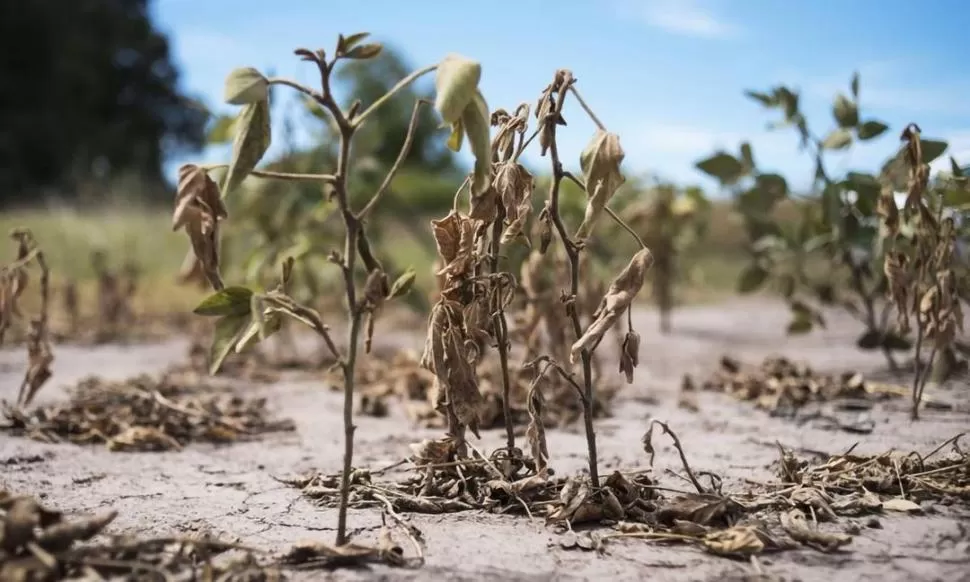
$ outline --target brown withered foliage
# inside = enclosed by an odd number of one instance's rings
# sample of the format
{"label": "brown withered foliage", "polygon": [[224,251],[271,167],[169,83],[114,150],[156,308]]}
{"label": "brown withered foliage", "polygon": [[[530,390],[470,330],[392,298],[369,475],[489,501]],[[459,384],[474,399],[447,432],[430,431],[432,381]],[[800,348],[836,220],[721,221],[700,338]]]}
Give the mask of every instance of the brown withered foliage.
{"label": "brown withered foliage", "polygon": [[229,216],[221,197],[218,186],[203,168],[189,163],[180,167],[176,202],[172,222],[173,232],[183,228],[188,236],[195,256],[199,262],[199,267],[210,285],[217,290],[224,287],[219,270],[219,235],[220,221]]}
{"label": "brown withered foliage", "polygon": [[[148,572],[167,580],[209,579],[214,580],[245,580],[255,582],[277,582],[283,580],[281,569],[270,560],[257,558],[255,550],[207,536],[177,538],[173,537],[144,539],[133,536],[110,536],[104,532],[119,514],[114,510],[74,516],[47,506],[32,496],[14,494],[0,489],[0,579],[13,582],[39,581],[50,582],[119,579],[141,579]],[[99,537],[108,539],[98,543],[91,541]]]}
{"label": "brown withered foliage", "polygon": [[970,505],[970,457],[958,444],[965,434],[961,433],[945,441],[928,453],[889,451],[875,455],[860,455],[851,453],[855,447],[844,453],[814,460],[798,459],[792,452],[782,448],[778,469],[779,482],[776,493],[786,495],[817,515],[819,520],[833,520],[837,516],[859,516],[897,512],[922,512],[926,506],[940,503]]}
{"label": "brown withered foliage", "polygon": [[[30,231],[25,229],[14,229],[10,236],[17,244],[16,260],[11,264],[0,268],[0,345],[2,345],[7,330],[11,327],[14,318],[20,319],[24,326],[24,341],[27,353],[27,369],[20,387],[15,405],[19,408],[29,405],[40,389],[51,377],[54,358],[49,339],[48,329],[50,294],[50,272],[42,250],[38,247]],[[40,271],[39,286],[40,303],[37,315],[23,321],[25,316],[19,305],[19,301],[28,287],[30,279],[28,267],[34,263]]]}
{"label": "brown withered foliage", "polygon": [[[746,365],[728,356],[722,356],[718,369],[698,384],[701,389],[725,393],[739,400],[754,402],[757,407],[778,416],[796,418],[801,421],[822,420],[839,429],[851,432],[866,433],[873,431],[874,422],[863,413],[876,401],[900,397],[904,389],[898,386],[867,380],[862,373],[820,374],[804,363],[794,362],[781,356],[768,356],[757,366]],[[683,381],[683,392],[688,393],[695,389],[695,380],[687,374]],[[837,413],[841,409],[850,414],[854,420],[842,420]]]}
{"label": "brown withered foliage", "polygon": [[[962,270],[955,256],[957,229],[953,218],[944,214],[945,200],[928,186],[930,169],[923,156],[920,127],[911,123],[902,131],[901,138],[905,144],[904,157],[908,171],[908,185],[903,208],[899,210],[888,189],[880,201],[881,230],[887,240],[884,264],[888,298],[896,310],[898,332],[905,334],[915,327],[915,372],[911,392],[911,417],[917,420],[925,387],[935,363],[952,360],[955,342],[964,329],[964,316],[960,293],[961,281],[966,275],[965,264]],[[927,347],[929,351],[926,366],[921,360]],[[903,232],[902,225],[908,226],[908,232]]]}
{"label": "brown withered foliage", "polygon": [[226,443],[249,439],[268,433],[295,430],[291,420],[271,418],[264,399],[239,396],[219,386],[206,383],[196,374],[165,374],[158,377],[144,375],[118,382],[111,382],[92,377],[81,381],[71,392],[68,402],[51,404],[28,411],[4,406],[5,423],[0,428],[8,433],[46,442],[69,442],[77,444],[104,443],[110,451],[152,451],[179,450],[191,442]]}

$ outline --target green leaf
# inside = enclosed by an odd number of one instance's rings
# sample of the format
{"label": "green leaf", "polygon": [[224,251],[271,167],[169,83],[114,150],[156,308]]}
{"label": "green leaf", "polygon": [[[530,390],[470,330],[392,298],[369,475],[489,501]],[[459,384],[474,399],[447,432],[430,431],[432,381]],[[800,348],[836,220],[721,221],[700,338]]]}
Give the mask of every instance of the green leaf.
{"label": "green leaf", "polygon": [[855,172],[849,172],[843,182],[843,186],[847,190],[855,191],[857,195],[857,200],[854,205],[863,216],[872,216],[875,211],[878,199],[881,192],[881,186],[876,178],[870,174]]}
{"label": "green leaf", "polygon": [[856,127],[859,123],[859,115],[857,105],[843,94],[839,93],[836,97],[833,107],[833,115],[840,128],[847,129]]}
{"label": "green leaf", "polygon": [[462,127],[467,134],[472,152],[475,157],[475,162],[471,189],[473,196],[479,196],[487,192],[490,185],[491,155],[490,116],[487,103],[481,93],[476,91],[472,99],[468,104],[462,114]]}
{"label": "green leaf", "polygon": [[909,340],[894,333],[884,333],[874,330],[868,330],[859,337],[856,342],[858,348],[865,350],[886,349],[893,351],[905,351],[911,349],[912,345]]}
{"label": "green leaf", "polygon": [[247,309],[247,313],[241,314],[226,315],[216,321],[213,338],[209,354],[209,375],[214,375],[218,372],[227,356],[234,348],[237,342],[249,327],[251,318]]}
{"label": "green leaf", "polygon": [[236,120],[236,116],[224,115],[220,115],[215,120],[208,132],[206,138],[207,144],[221,144],[226,143],[232,140],[234,127]]}
{"label": "green leaf", "polygon": [[711,157],[696,163],[695,167],[701,171],[719,180],[722,184],[727,185],[735,183],[743,174],[744,169],[741,162],[731,155],[725,152],[717,152]]}
{"label": "green leaf", "polygon": [[756,166],[751,146],[749,142],[743,142],[740,147],[741,159],[746,171],[750,172],[754,170]]}
{"label": "green leaf", "polygon": [[467,107],[473,100],[478,92],[478,85],[480,81],[482,72],[480,63],[457,54],[449,54],[439,63],[435,80],[435,87],[436,93],[434,106],[441,116],[446,125],[452,125],[462,117]]}
{"label": "green leaf", "polygon": [[361,41],[370,36],[370,32],[359,32],[344,37],[342,34],[338,35],[338,49],[337,51],[339,56],[343,56],[345,52],[352,49]]}
{"label": "green leaf", "polygon": [[784,177],[779,174],[769,173],[759,174],[756,178],[756,187],[772,197],[775,201],[785,198],[789,192],[787,181]]}
{"label": "green leaf", "polygon": [[371,43],[354,47],[346,52],[343,56],[348,59],[363,60],[374,58],[380,54],[383,48],[382,44],[376,43]]}
{"label": "green leaf", "polygon": [[774,90],[775,99],[783,106],[785,113],[785,119],[790,122],[798,124],[801,120],[799,108],[800,97],[798,93],[791,90],[781,85]]}
{"label": "green leaf", "polygon": [[769,272],[756,263],[748,264],[742,271],[737,282],[737,291],[742,294],[745,294],[753,292],[760,288],[766,282]]}
{"label": "green leaf", "polygon": [[828,134],[821,144],[823,148],[833,150],[841,150],[847,148],[852,142],[852,135],[850,131],[844,128],[840,128],[834,130]]}
{"label": "green leaf", "polygon": [[960,167],[958,163],[953,156],[949,156],[950,165],[951,169],[951,173],[953,177],[958,178],[964,177],[964,170]]}
{"label": "green leaf", "polygon": [[193,310],[194,314],[205,316],[219,316],[236,315],[248,313],[250,309],[250,300],[253,294],[251,289],[240,286],[230,286],[207,297]]}
{"label": "green leaf", "polygon": [[459,152],[464,139],[464,130],[460,119],[452,125],[450,134],[446,144],[449,149],[454,152]]}
{"label": "green leaf", "polygon": [[413,268],[409,267],[406,271],[395,280],[391,286],[388,299],[393,299],[404,295],[410,291],[416,279],[416,273]]}
{"label": "green leaf", "polygon": [[270,146],[271,142],[270,113],[268,101],[264,100],[244,106],[237,125],[238,129],[233,144],[232,160],[222,190],[223,196],[227,196],[230,191],[241,184],[256,166]]}
{"label": "green leaf", "polygon": [[227,103],[235,105],[246,105],[268,100],[268,81],[264,75],[254,68],[250,67],[236,68],[229,73],[225,81],[224,92],[224,99]]}
{"label": "green leaf", "polygon": [[851,91],[853,98],[857,100],[859,95],[859,86],[860,76],[857,70],[853,74],[850,85]]}
{"label": "green leaf", "polygon": [[745,89],[744,94],[748,97],[759,102],[764,106],[770,108],[778,105],[778,101],[774,96],[759,92]]}
{"label": "green leaf", "polygon": [[[251,346],[276,333],[281,329],[283,318],[278,312],[271,312],[263,317],[263,323],[262,327],[258,321],[252,321],[236,342],[234,350],[236,353],[240,353]],[[263,332],[263,337],[260,337],[261,328]]]}
{"label": "green leaf", "polygon": [[857,132],[859,139],[864,141],[873,139],[881,135],[888,130],[888,125],[885,124],[877,120],[870,120],[864,122],[858,127]]}

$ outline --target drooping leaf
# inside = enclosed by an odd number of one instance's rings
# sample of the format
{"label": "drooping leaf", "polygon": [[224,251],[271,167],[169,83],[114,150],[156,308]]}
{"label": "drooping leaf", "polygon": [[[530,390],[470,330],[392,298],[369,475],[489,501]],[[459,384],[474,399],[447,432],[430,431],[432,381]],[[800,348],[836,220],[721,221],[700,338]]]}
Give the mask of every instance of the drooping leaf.
{"label": "drooping leaf", "polygon": [[391,286],[388,299],[391,299],[402,296],[409,292],[415,282],[416,274],[415,270],[412,268],[408,268],[405,272],[395,280]]}
{"label": "drooping leaf", "polygon": [[860,76],[857,70],[856,72],[853,73],[850,85],[851,92],[853,96],[853,98],[857,100],[859,95],[859,88]]}
{"label": "drooping leaf", "polygon": [[475,162],[471,189],[473,196],[479,196],[487,192],[490,184],[491,141],[490,134],[490,116],[487,103],[481,93],[476,90],[471,100],[467,105],[461,116],[462,128],[467,133],[470,147],[475,158]]}
{"label": "drooping leaf", "polygon": [[268,101],[262,100],[245,106],[237,123],[237,131],[233,144],[232,160],[225,179],[225,184],[222,190],[223,196],[227,196],[230,191],[241,184],[257,165],[271,144],[270,112]]}
{"label": "drooping leaf", "polygon": [[236,120],[236,116],[224,115],[220,115],[215,120],[208,132],[206,138],[207,144],[221,144],[226,143],[232,140]]}
{"label": "drooping leaf", "polygon": [[250,309],[250,301],[253,294],[252,290],[242,286],[229,286],[211,295],[202,301],[192,312],[198,315],[207,316],[224,316],[248,313]]}
{"label": "drooping leaf", "polygon": [[776,98],[767,94],[750,90],[745,90],[744,93],[747,97],[757,101],[766,107],[775,107],[778,103]]}
{"label": "drooping leaf", "polygon": [[859,120],[858,107],[854,102],[844,95],[840,93],[836,96],[833,106],[833,116],[841,129],[847,129],[857,127]]}
{"label": "drooping leaf", "polygon": [[725,152],[719,152],[708,158],[696,163],[696,168],[705,173],[719,180],[722,184],[727,185],[735,183],[743,174],[744,169],[742,163],[733,156]]}
{"label": "drooping leaf", "polygon": [[209,375],[215,375],[221,367],[225,359],[250,325],[251,317],[247,309],[247,313],[241,314],[226,315],[216,321],[212,342],[209,354]]}
{"label": "drooping leaf", "polygon": [[847,148],[852,142],[852,135],[850,131],[844,128],[838,128],[829,133],[824,139],[821,144],[823,148],[833,150],[841,150]]}
{"label": "drooping leaf", "polygon": [[760,288],[766,281],[769,275],[768,271],[756,263],[751,263],[742,270],[737,283],[737,291],[742,294],[745,294],[753,292]]}
{"label": "drooping leaf", "polygon": [[596,221],[616,192],[626,182],[620,168],[625,155],[618,135],[598,129],[581,154],[580,163],[589,197],[583,220],[576,233],[577,238],[586,238],[591,234]]}
{"label": "drooping leaf", "polygon": [[457,54],[449,54],[439,63],[435,80],[436,96],[434,106],[441,116],[443,121],[449,125],[453,124],[462,117],[467,106],[476,96],[482,72],[480,63]]}
{"label": "drooping leaf", "polygon": [[857,132],[859,139],[864,141],[873,139],[881,135],[888,130],[888,125],[885,124],[877,120],[868,120],[859,125]]}
{"label": "drooping leaf", "polygon": [[248,105],[268,100],[268,80],[264,75],[254,68],[250,67],[236,68],[229,73],[225,81],[224,92],[224,99],[227,103],[235,105]]}

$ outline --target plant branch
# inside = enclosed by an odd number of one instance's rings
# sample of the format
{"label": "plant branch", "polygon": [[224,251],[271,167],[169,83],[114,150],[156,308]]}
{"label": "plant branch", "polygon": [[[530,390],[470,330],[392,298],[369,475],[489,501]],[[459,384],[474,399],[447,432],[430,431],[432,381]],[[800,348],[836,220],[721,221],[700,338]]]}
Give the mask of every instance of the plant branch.
{"label": "plant branch", "polygon": [[322,103],[323,97],[320,93],[295,81],[286,78],[276,77],[268,78],[269,85],[282,85],[292,88],[301,93],[305,94],[319,103]]}
{"label": "plant branch", "polygon": [[[613,209],[606,205],[604,209],[609,216],[622,228],[634,238],[642,250],[643,249],[647,248],[641,237],[635,232],[631,226],[622,219]],[[564,177],[568,178],[585,191],[586,187],[583,181],[570,172],[564,172]]]}
{"label": "plant branch", "polygon": [[366,118],[378,109],[398,92],[403,89],[422,76],[438,69],[438,65],[434,64],[415,71],[402,79],[385,94],[352,120],[352,124],[356,127],[360,126]]}
{"label": "plant branch", "polygon": [[602,131],[607,131],[605,126],[599,119],[585,101],[575,87],[575,85],[570,85],[569,89],[587,114],[597,127]]}
{"label": "plant branch", "polygon": [[409,154],[411,149],[419,120],[420,107],[430,102],[420,99],[415,102],[404,142],[397,158],[385,177],[382,183],[371,199],[367,203],[361,211],[357,215],[359,219],[364,219],[373,209],[382,196],[389,187],[394,177],[401,167]]}
{"label": "plant branch", "polygon": [[[331,174],[313,174],[291,173],[279,172],[263,170],[252,170],[249,175],[256,177],[268,179],[275,179],[285,181],[303,181],[333,183],[337,178]],[[204,170],[209,171],[217,169],[228,168],[229,164],[213,164],[201,166]]]}
{"label": "plant branch", "polygon": [[[583,332],[578,310],[575,303],[579,292],[579,250],[575,243],[570,239],[560,213],[560,187],[565,174],[560,159],[556,137],[557,124],[565,99],[566,93],[573,80],[571,75],[560,80],[557,71],[557,80],[560,84],[554,110],[544,117],[542,124],[550,134],[548,151],[550,155],[553,174],[549,197],[549,210],[551,219],[560,239],[564,246],[570,266],[570,301],[567,305],[567,311],[572,323],[574,334],[577,340],[582,336]],[[581,355],[583,374],[583,415],[589,458],[590,479],[594,487],[599,487],[598,462],[593,421],[593,395],[591,354],[588,349],[582,349]]]}
{"label": "plant branch", "polygon": [[[509,341],[508,336],[508,326],[504,308],[503,293],[500,285],[499,292],[493,294],[496,304],[493,311],[493,324],[499,357],[502,376],[503,413],[506,435],[507,447],[510,453],[515,448],[515,437],[511,411],[511,383],[508,360]],[[499,203],[497,214],[492,226],[490,257],[492,274],[498,274],[501,249],[501,238],[506,211],[503,206]]]}

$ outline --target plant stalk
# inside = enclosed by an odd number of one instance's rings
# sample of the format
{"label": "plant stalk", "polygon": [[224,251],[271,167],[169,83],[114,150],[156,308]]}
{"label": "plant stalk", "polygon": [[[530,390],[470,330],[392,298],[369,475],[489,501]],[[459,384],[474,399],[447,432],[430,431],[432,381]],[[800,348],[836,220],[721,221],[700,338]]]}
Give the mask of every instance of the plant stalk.
{"label": "plant stalk", "polygon": [[[503,414],[506,434],[507,446],[510,453],[515,448],[515,438],[511,410],[511,384],[508,360],[508,346],[507,321],[504,310],[502,293],[495,294],[496,304],[493,308],[493,323],[499,356],[502,375],[503,403]],[[499,271],[499,262],[501,247],[501,238],[506,210],[499,204],[498,215],[493,223],[491,241],[491,273],[496,275]]]}
{"label": "plant stalk", "polygon": [[[556,120],[563,107],[565,91],[561,91],[556,103],[556,111],[550,114],[543,122],[549,124],[552,135],[549,141],[549,152],[552,163],[553,178],[550,190],[550,217],[565,248],[570,267],[570,302],[566,308],[572,323],[573,330],[577,340],[583,335],[582,326],[578,310],[575,303],[579,293],[579,251],[568,235],[560,213],[559,204],[560,186],[565,175],[560,159],[556,139]],[[584,426],[587,443],[590,478],[594,488],[599,488],[598,462],[596,441],[593,420],[593,396],[591,354],[588,349],[583,349],[581,355],[583,374],[583,410]]]}

